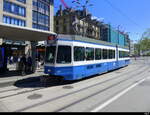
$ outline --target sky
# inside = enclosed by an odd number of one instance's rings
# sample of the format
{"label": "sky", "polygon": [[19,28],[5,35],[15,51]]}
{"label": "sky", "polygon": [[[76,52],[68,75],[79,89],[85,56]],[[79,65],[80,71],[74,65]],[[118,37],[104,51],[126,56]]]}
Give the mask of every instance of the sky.
{"label": "sky", "polygon": [[[91,14],[99,19],[103,20],[105,24],[106,23],[111,24],[113,27],[117,29],[119,25],[119,28],[121,31],[128,32],[131,40],[132,40],[135,42],[136,42],[141,39],[142,34],[149,28],[150,28],[150,0],[90,0],[90,4],[91,3],[94,5],[90,7],[88,7],[88,10]],[[57,11],[60,4],[60,0],[54,0],[55,12]],[[73,6],[75,5],[70,2],[73,0],[65,0],[68,6]],[[85,0],[81,0],[81,2],[85,2]]]}

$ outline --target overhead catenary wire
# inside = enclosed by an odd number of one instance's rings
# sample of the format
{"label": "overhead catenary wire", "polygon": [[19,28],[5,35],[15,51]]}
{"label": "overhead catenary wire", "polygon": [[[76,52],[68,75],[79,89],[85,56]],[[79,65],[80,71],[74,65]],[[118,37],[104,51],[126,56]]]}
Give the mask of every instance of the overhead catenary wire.
{"label": "overhead catenary wire", "polygon": [[116,11],[121,15],[124,17],[133,24],[135,25],[140,29],[145,29],[140,25],[138,24],[132,19],[122,11],[108,0],[102,0],[105,2],[109,5]]}

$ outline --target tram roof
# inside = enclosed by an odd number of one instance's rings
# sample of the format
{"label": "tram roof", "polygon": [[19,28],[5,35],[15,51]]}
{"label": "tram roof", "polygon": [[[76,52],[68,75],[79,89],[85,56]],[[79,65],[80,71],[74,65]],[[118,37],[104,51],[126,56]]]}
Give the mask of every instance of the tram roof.
{"label": "tram roof", "polygon": [[[56,37],[58,37],[58,39],[62,39],[71,40],[77,40],[78,41],[91,43],[98,44],[102,44],[103,45],[116,47],[116,44],[108,42],[107,42],[100,40],[90,38],[81,36],[79,35],[66,35],[60,34]],[[119,46],[119,48],[123,48],[128,49],[130,48],[126,46],[122,47],[124,46]]]}
{"label": "tram roof", "polygon": [[0,37],[3,38],[11,40],[15,40],[30,41],[42,41],[47,40],[48,37],[52,35],[56,35],[56,33],[48,31],[39,30],[26,27],[22,27],[8,24],[0,23]]}

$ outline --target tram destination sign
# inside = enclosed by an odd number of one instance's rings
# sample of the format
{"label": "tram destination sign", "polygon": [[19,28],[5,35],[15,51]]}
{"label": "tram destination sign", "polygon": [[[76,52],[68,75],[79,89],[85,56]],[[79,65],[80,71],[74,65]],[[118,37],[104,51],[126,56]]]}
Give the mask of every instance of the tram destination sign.
{"label": "tram destination sign", "polygon": [[57,37],[53,35],[52,36],[48,36],[47,43],[48,44],[52,44],[56,42]]}

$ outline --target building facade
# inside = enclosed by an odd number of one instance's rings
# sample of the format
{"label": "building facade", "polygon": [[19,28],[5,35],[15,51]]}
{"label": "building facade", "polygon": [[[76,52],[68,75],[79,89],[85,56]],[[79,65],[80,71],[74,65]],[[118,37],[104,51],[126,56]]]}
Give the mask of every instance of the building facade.
{"label": "building facade", "polygon": [[114,28],[109,24],[107,24],[101,23],[100,26],[100,40],[112,43],[112,44],[121,46],[126,47],[128,47],[129,49],[130,45],[130,39],[128,34],[124,32],[122,32]]}
{"label": "building facade", "polygon": [[66,9],[62,9],[62,6],[60,6],[60,8],[56,13],[55,17],[54,18],[54,30],[57,34],[72,35],[79,35],[81,36],[103,41],[113,43],[111,44],[118,45],[124,47],[129,47],[129,37],[128,35],[113,28],[110,24],[106,24],[96,20],[97,19],[92,19],[92,15],[89,13],[88,13],[86,9],[80,10]]}
{"label": "building facade", "polygon": [[101,23],[100,26],[100,40],[108,42],[110,42],[110,25]]}
{"label": "building facade", "polygon": [[[37,29],[42,30],[49,31],[53,32],[53,22],[54,8],[53,3],[54,5],[54,0],[0,0],[0,23],[2,23],[14,25],[20,27],[25,27]],[[18,48],[18,47],[23,46],[23,47],[30,43],[26,41],[14,41],[8,40],[12,38],[8,38],[4,39],[3,37],[3,43],[8,45],[8,47],[10,47],[14,46]],[[13,49],[15,49],[14,47]]]}
{"label": "building facade", "polygon": [[0,22],[8,24],[14,24],[12,25],[22,26],[26,27],[39,29],[49,31],[53,31],[53,0],[1,0],[0,3]]}
{"label": "building facade", "polygon": [[94,20],[90,17],[92,17],[91,14],[88,13],[86,9],[80,10],[64,9],[63,10],[61,5],[60,8],[57,12],[55,17],[54,18],[55,22],[54,20],[54,32],[58,33],[56,34],[61,34],[76,35],[80,35],[86,37],[95,38],[93,39],[98,39],[100,38],[99,33],[100,32],[99,23],[97,20]]}

